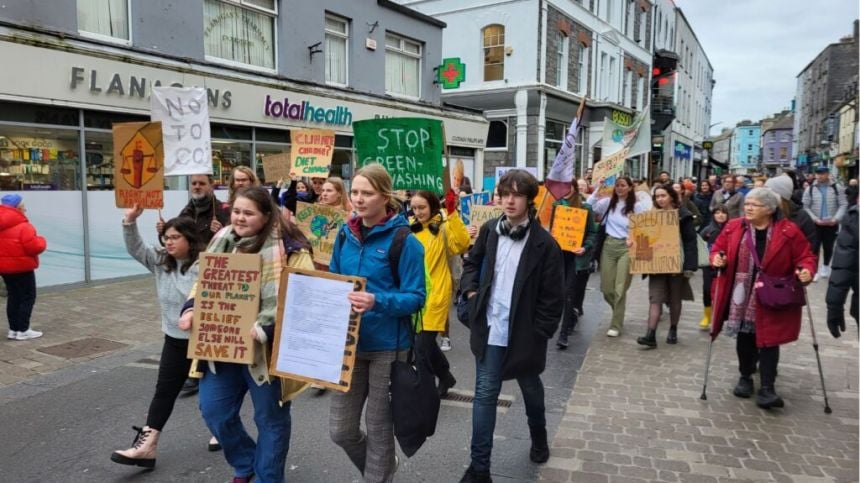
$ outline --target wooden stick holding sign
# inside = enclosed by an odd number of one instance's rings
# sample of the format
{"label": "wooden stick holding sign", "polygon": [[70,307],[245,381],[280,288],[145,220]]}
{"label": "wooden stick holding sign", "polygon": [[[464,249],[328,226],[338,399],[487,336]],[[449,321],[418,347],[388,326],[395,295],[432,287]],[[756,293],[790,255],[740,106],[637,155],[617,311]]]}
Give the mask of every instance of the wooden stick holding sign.
{"label": "wooden stick holding sign", "polygon": [[366,280],[361,277],[338,275],[320,271],[289,268],[284,269],[280,286],[272,357],[270,361],[269,374],[296,380],[310,382],[342,392],[349,392],[356,355],[361,315],[353,310],[347,296],[351,292],[365,290]]}
{"label": "wooden stick holding sign", "polygon": [[552,236],[559,244],[562,250],[572,252],[579,250],[582,246],[585,233],[588,214],[588,210],[572,207],[558,205],[554,207],[550,231]]}
{"label": "wooden stick holding sign", "polygon": [[164,154],[162,138],[162,127],[160,122],[137,122],[113,124],[114,164],[114,175],[116,206],[120,208],[130,208],[137,204],[142,208],[163,208],[164,170]]}
{"label": "wooden stick holding sign", "polygon": [[259,311],[261,284],[260,280],[261,258],[259,254],[212,253],[205,252],[200,254],[199,261],[200,268],[196,288],[192,327],[187,354],[188,358],[193,359],[249,364],[253,363],[254,345],[249,333],[257,318]]}
{"label": "wooden stick holding sign", "polygon": [[638,214],[629,215],[629,222],[630,236],[633,241],[633,246],[629,249],[630,257],[630,274],[677,274],[682,272],[678,210],[658,210],[654,209]]}

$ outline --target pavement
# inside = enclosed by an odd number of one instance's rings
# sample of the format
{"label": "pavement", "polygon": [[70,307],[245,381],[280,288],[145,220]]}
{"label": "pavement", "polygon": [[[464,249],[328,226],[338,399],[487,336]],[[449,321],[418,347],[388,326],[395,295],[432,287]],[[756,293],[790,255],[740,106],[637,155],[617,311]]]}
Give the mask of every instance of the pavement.
{"label": "pavement", "polygon": [[[807,322],[799,341],[782,347],[777,390],[787,402],[784,410],[759,410],[752,400],[739,400],[730,394],[737,377],[733,340],[720,338],[715,341],[706,401],[700,399],[709,336],[697,329],[701,302],[686,303],[677,346],[664,344],[666,324],[660,326],[657,350],[642,350],[634,338],[644,333],[648,286],[637,278],[630,289],[624,334],[615,340],[605,337],[609,314],[592,276],[583,318],[566,353],[550,349],[546,373],[548,429],[553,440],[551,461],[541,467],[528,462],[528,431],[517,384],[506,382],[501,393],[513,402],[510,409],[500,409],[493,456],[493,477],[496,481],[699,482],[774,481],[797,482],[858,481],[858,343],[853,323],[838,341],[830,336],[824,321],[824,281],[809,287],[832,414],[826,415]],[[145,415],[162,339],[152,278],[146,277],[98,285],[40,292],[33,316],[33,327],[46,332],[44,337],[29,341],[0,341],[0,440],[15,442],[0,444],[0,463],[5,475],[18,481],[223,481],[229,470],[222,456],[201,450],[208,436],[193,398],[180,398],[159,456],[159,472],[133,472],[108,462],[107,455],[132,439],[128,426]],[[286,476],[292,481],[357,481],[353,470],[319,427],[326,427],[329,396],[304,395],[293,407],[293,442]],[[469,404],[445,400],[436,434],[413,459],[402,459],[396,481],[456,481],[468,462]],[[452,326],[455,347],[448,355],[459,382],[455,393],[468,396],[474,384],[474,364],[468,352],[465,329]],[[249,403],[242,412],[246,420],[252,417]],[[698,276],[692,286],[702,286]]]}

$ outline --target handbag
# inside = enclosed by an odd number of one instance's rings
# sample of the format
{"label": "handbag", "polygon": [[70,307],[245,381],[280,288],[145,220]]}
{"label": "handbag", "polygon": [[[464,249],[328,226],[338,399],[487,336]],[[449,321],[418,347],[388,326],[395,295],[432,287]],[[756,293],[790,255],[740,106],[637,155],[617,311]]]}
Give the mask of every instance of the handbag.
{"label": "handbag", "polygon": [[701,236],[697,234],[696,236],[697,244],[698,268],[706,268],[710,267],[710,262],[709,257],[710,253],[707,242]]}
{"label": "handbag", "polygon": [[[400,360],[398,355],[391,364],[390,377],[390,405],[392,414],[394,435],[407,458],[413,456],[428,438],[435,433],[440,405],[440,399],[436,383],[436,378],[425,357],[416,357],[415,349],[415,331],[409,323],[412,342],[412,347],[407,351],[406,360]],[[400,328],[398,323],[398,341]]]}
{"label": "handbag", "polygon": [[805,305],[805,301],[802,287],[794,275],[776,276],[769,275],[762,270],[761,262],[752,240],[753,235],[751,231],[747,237],[747,244],[752,254],[755,265],[758,270],[758,274],[754,286],[758,304],[764,307],[776,310],[784,310]]}

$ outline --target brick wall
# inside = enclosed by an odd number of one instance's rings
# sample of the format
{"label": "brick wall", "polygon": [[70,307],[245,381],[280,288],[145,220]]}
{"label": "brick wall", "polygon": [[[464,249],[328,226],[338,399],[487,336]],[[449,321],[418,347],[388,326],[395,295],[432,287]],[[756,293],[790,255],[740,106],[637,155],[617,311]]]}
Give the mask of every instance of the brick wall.
{"label": "brick wall", "polygon": [[[547,16],[546,83],[556,86],[556,74],[558,67],[558,48],[557,35],[560,30],[568,36],[568,61],[566,90],[574,93],[584,91],[579,84],[580,76],[579,70],[580,54],[580,45],[586,42],[590,48],[591,32],[583,26],[556,9],[549,7]],[[589,70],[589,78],[591,75],[588,61],[584,67]]]}

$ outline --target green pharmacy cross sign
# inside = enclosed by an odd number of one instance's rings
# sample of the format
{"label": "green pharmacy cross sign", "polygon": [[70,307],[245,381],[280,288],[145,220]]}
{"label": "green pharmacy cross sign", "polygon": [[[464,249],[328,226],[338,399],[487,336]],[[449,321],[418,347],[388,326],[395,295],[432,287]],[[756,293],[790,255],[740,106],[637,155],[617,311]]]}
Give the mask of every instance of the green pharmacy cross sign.
{"label": "green pharmacy cross sign", "polygon": [[437,69],[437,83],[441,84],[444,89],[451,89],[458,88],[461,82],[465,81],[466,69],[466,65],[461,62],[460,58],[446,58]]}

